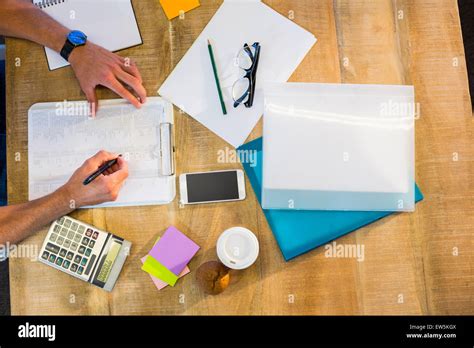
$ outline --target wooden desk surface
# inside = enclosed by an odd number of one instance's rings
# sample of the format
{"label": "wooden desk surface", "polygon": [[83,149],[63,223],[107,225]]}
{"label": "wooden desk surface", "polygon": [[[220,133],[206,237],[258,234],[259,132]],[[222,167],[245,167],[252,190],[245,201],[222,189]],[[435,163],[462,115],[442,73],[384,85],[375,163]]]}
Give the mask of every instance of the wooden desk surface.
{"label": "wooden desk surface", "polygon": [[[421,106],[421,117],[416,123],[416,179],[426,197],[413,214],[396,214],[339,239],[337,243],[365,245],[365,260],[361,262],[351,258],[326,258],[322,247],[289,262],[284,262],[251,188],[247,182],[248,198],[242,202],[180,208],[177,202],[164,206],[85,210],[74,212],[72,216],[127,238],[135,244],[115,289],[110,294],[28,259],[10,259],[12,314],[19,314],[382,314],[472,314],[474,310],[473,294],[474,164],[473,121],[456,0],[264,0],[270,6],[316,35],[318,42],[292,76],[291,81],[347,83],[410,84],[416,86],[416,97]],[[216,259],[215,246],[218,235],[230,226],[244,225],[256,233],[261,245],[261,254],[256,264],[233,279],[231,287],[219,296],[206,296],[196,286],[193,272],[171,288],[158,292],[147,274],[141,271],[139,258],[150,249],[156,237],[172,223],[203,247],[189,265],[194,272],[204,261]],[[49,73],[42,48],[26,41],[9,39],[7,43],[8,186],[10,204],[25,202],[28,196],[28,176],[27,109],[36,102],[85,99],[69,67]],[[211,18],[222,1],[203,0],[200,8],[186,14],[185,19],[166,20],[157,0],[134,0],[134,4],[145,45],[119,53],[137,60],[149,95],[153,95]],[[176,128],[178,173],[203,170],[235,168],[235,164],[217,164],[217,151],[226,147],[226,143],[188,116],[176,112]],[[24,242],[40,246],[46,233],[44,229]],[[110,91],[100,90],[99,98],[115,97]],[[248,140],[258,137],[262,133],[260,123]]]}

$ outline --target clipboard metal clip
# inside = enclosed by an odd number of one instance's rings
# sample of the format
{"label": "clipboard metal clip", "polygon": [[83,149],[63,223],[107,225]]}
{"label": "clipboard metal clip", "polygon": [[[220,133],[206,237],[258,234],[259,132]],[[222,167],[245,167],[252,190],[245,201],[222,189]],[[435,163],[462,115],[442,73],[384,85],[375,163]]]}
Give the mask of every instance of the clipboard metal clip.
{"label": "clipboard metal clip", "polygon": [[174,158],[175,152],[173,136],[173,123],[165,122],[160,124],[160,159],[161,163],[160,168],[160,176],[171,176],[175,175],[175,160]]}

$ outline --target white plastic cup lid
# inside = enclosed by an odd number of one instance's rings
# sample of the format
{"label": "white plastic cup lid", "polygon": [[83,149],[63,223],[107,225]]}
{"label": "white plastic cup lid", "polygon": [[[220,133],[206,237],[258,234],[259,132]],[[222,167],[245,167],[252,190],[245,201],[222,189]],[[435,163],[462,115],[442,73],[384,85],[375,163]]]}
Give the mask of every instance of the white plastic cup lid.
{"label": "white plastic cup lid", "polygon": [[259,244],[256,236],[248,229],[241,227],[232,227],[222,233],[217,242],[217,255],[221,262],[226,266],[232,269],[241,270],[250,267],[257,259],[259,252]]}

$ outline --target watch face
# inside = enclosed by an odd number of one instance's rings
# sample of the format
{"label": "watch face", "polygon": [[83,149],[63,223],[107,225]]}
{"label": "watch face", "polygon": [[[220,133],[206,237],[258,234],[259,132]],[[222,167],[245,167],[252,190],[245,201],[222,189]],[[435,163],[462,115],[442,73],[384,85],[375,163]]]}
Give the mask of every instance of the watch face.
{"label": "watch face", "polygon": [[83,32],[79,31],[71,31],[68,36],[68,39],[72,44],[76,46],[80,45],[84,45],[86,43],[87,37]]}

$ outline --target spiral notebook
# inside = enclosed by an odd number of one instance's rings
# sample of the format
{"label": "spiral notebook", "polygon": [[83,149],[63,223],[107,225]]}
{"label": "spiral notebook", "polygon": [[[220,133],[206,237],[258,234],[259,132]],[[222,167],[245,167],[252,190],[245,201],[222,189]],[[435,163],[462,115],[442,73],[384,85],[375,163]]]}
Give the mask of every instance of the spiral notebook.
{"label": "spiral notebook", "polygon": [[[139,30],[131,0],[33,0],[33,3],[44,11],[60,23],[71,30],[79,30],[85,33],[90,41],[111,51],[116,51],[142,44],[142,39]],[[58,53],[49,48],[45,47],[45,50],[50,71],[69,65]]]}

